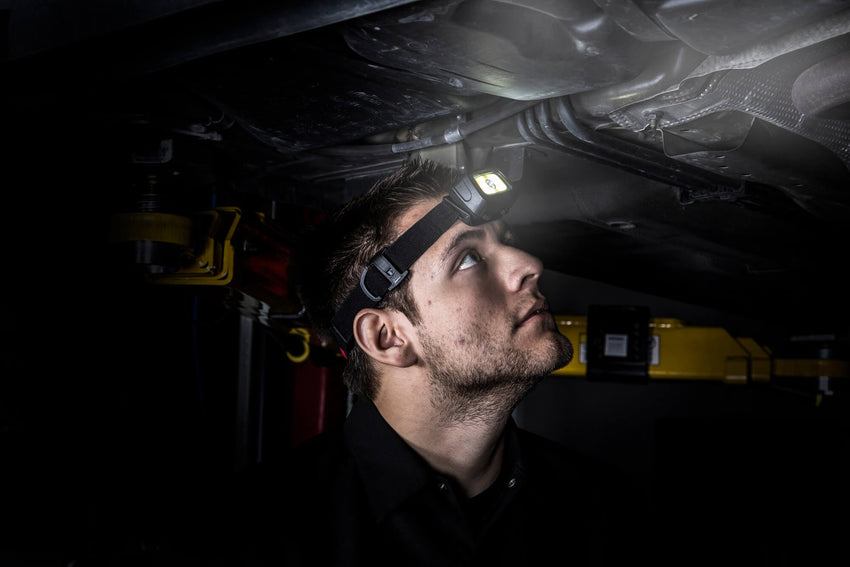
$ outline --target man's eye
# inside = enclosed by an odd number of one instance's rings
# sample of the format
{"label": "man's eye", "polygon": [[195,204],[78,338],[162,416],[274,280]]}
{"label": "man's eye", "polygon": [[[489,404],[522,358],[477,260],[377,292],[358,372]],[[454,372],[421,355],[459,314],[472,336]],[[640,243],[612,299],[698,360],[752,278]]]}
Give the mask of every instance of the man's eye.
{"label": "man's eye", "polygon": [[483,259],[478,252],[474,251],[470,251],[465,253],[458,267],[458,271],[460,271],[473,267],[479,263]]}

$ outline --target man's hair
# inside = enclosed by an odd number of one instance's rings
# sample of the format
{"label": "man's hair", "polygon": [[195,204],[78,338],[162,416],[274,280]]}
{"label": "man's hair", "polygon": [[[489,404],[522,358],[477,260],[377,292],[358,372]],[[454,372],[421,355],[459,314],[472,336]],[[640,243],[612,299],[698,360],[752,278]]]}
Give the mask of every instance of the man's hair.
{"label": "man's hair", "polygon": [[[306,308],[315,331],[326,338],[332,339],[331,327],[334,314],[352,289],[359,284],[361,273],[376,253],[396,240],[400,235],[397,220],[407,211],[419,203],[446,195],[459,176],[456,170],[429,160],[411,159],[391,175],[379,181],[367,191],[346,204],[306,238],[296,255],[298,290],[301,302]],[[343,378],[346,385],[353,393],[374,399],[378,386],[373,366],[369,357],[356,344],[348,353]],[[387,294],[376,307],[396,310],[404,314],[414,323],[419,323],[419,313],[409,289],[409,277]]]}

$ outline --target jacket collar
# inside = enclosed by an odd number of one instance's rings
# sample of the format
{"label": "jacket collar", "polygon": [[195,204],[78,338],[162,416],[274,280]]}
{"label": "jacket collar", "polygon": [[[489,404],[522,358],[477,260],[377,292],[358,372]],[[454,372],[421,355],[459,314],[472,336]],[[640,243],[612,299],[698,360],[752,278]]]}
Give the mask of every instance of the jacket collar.
{"label": "jacket collar", "polygon": [[[344,435],[365,487],[369,501],[376,518],[379,522],[391,512],[417,493],[426,489],[431,485],[437,486],[445,480],[391,428],[381,415],[371,400],[363,398],[354,403],[344,426]],[[517,438],[517,430],[514,420],[509,418],[505,432],[505,448],[501,479],[508,477],[519,480],[523,475]]]}

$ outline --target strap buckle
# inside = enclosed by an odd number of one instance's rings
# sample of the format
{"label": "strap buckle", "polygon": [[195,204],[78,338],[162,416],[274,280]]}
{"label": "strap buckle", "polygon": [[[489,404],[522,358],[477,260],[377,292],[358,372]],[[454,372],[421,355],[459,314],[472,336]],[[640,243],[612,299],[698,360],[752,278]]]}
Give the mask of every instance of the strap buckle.
{"label": "strap buckle", "polygon": [[[385,294],[398,286],[409,274],[409,270],[400,271],[384,254],[386,248],[375,256],[367,267],[362,271],[360,279],[360,287],[364,294],[372,301],[376,303],[380,302]],[[382,290],[378,296],[370,292],[366,285],[366,279],[369,273],[373,268],[385,278],[389,282],[389,286]]]}

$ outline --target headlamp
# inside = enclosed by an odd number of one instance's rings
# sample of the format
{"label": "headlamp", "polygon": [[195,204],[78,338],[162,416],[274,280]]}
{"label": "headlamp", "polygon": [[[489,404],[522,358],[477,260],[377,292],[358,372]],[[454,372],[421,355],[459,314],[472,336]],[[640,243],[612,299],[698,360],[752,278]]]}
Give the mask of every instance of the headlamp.
{"label": "headlamp", "polygon": [[386,294],[396,288],[408,275],[410,266],[444,233],[459,219],[469,226],[476,226],[501,218],[511,207],[517,196],[506,177],[497,170],[484,170],[462,177],[439,203],[406,231],[393,243],[375,255],[361,274],[359,285],[351,291],[334,316],[332,330],[340,348],[346,353],[354,346],[353,322],[356,315],[361,309],[376,306]]}

